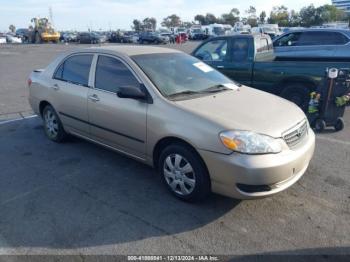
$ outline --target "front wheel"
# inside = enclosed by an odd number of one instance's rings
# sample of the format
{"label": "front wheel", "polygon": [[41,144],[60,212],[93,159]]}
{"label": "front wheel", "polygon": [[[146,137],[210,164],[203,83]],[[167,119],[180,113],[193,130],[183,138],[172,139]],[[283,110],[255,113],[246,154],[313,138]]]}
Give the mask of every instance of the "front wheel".
{"label": "front wheel", "polygon": [[169,190],[179,199],[189,201],[196,201],[205,198],[210,192],[210,179],[206,168],[203,162],[195,151],[189,147],[184,145],[177,145],[173,144],[166,147],[162,152],[159,159],[158,168],[163,181]]}
{"label": "front wheel", "polygon": [[52,106],[48,105],[44,108],[43,112],[44,130],[47,137],[51,140],[55,142],[63,142],[66,137],[67,137],[67,133],[65,132],[62,124],[56,112]]}

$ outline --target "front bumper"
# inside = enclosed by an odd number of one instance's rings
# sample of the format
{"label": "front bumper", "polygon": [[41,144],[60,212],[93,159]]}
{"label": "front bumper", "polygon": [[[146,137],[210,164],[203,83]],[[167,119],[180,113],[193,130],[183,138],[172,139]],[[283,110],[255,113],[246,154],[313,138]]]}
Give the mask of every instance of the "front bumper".
{"label": "front bumper", "polygon": [[313,155],[315,147],[315,135],[310,128],[308,134],[298,147],[291,149],[284,150],[280,153],[276,154],[254,155],[249,155],[234,153],[227,155],[202,150],[198,150],[207,166],[211,180],[212,191],[219,194],[239,199],[254,199],[269,196],[275,194],[284,190],[296,183],[305,172]]}

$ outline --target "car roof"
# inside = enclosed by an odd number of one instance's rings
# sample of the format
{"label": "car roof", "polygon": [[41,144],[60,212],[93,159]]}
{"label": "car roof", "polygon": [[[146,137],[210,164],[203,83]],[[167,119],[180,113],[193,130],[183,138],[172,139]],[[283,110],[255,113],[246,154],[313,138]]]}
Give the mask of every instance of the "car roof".
{"label": "car roof", "polygon": [[110,46],[106,46],[87,48],[80,50],[81,51],[88,51],[88,52],[92,51],[102,53],[114,53],[121,54],[125,56],[129,56],[146,54],[167,53],[181,53],[183,52],[177,50],[168,48],[160,47],[148,46],[126,45],[114,45]]}
{"label": "car roof", "polygon": [[350,38],[350,30],[346,29],[332,28],[303,28],[301,29],[291,29],[285,33],[285,34],[293,32],[325,32],[323,31],[330,32],[338,32],[342,33],[346,35]]}

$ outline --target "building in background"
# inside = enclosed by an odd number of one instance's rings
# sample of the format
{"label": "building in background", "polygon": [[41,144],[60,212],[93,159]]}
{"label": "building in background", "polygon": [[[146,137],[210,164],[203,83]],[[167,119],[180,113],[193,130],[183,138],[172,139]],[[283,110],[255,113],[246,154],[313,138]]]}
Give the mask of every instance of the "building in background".
{"label": "building in background", "polygon": [[343,10],[347,13],[350,14],[350,0],[332,0],[332,4],[336,6],[338,8]]}

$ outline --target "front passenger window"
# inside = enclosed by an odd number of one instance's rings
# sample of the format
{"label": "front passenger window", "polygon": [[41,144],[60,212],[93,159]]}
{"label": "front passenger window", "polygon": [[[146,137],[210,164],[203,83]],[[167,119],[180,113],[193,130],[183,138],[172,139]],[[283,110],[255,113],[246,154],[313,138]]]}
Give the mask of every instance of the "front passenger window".
{"label": "front passenger window", "polygon": [[296,33],[291,33],[286,35],[282,37],[278,40],[274,42],[274,46],[276,47],[281,46],[296,46],[300,45],[299,40],[301,33],[295,32]]}
{"label": "front passenger window", "polygon": [[96,88],[116,93],[120,87],[137,87],[140,85],[139,82],[128,68],[119,60],[112,57],[100,55],[97,62],[95,78],[95,88]]}

